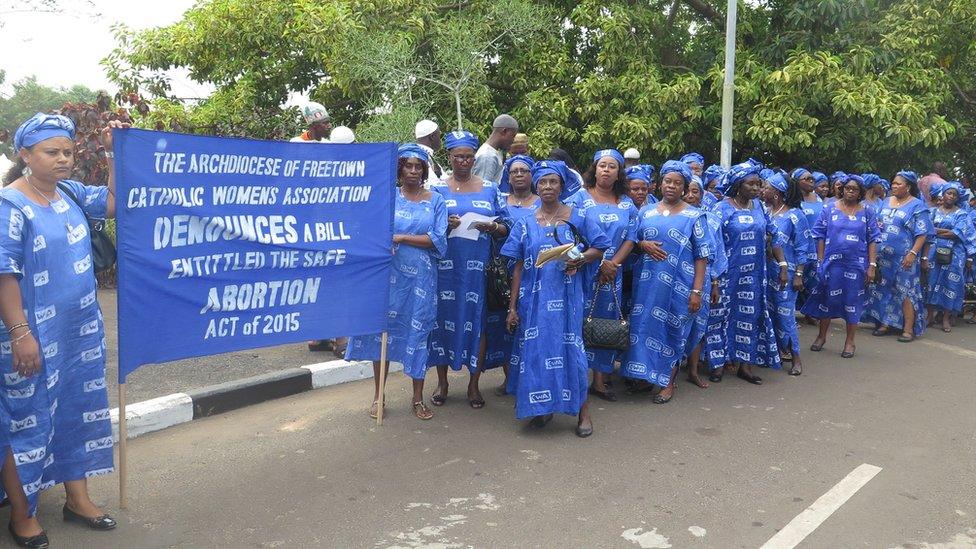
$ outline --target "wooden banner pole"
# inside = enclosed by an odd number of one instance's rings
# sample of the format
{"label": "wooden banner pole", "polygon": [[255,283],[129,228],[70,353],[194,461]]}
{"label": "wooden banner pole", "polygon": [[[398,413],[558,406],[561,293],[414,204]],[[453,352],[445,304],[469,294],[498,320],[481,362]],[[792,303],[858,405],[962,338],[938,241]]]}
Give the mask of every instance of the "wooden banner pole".
{"label": "wooden banner pole", "polygon": [[119,391],[119,500],[121,509],[127,509],[127,434],[126,411],[126,400],[125,383],[119,383],[118,387]]}
{"label": "wooden banner pole", "polygon": [[377,425],[380,426],[383,424],[385,397],[385,382],[388,369],[387,353],[388,341],[388,332],[383,332],[381,336],[381,349],[379,379],[379,396],[377,406]]}

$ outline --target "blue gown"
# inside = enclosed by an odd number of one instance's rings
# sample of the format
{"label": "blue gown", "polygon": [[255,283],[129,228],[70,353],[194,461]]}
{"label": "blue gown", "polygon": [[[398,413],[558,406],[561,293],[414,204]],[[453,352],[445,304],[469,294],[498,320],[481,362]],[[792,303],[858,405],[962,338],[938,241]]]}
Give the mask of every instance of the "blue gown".
{"label": "blue gown", "polygon": [[[966,275],[965,270],[966,259],[976,254],[976,231],[968,213],[961,208],[947,214],[940,208],[935,208],[933,218],[934,228],[951,229],[958,239],[949,239],[933,236],[930,248],[929,264],[931,269],[929,274],[927,304],[956,314],[962,311],[965,294]],[[935,262],[935,251],[936,247],[948,247],[952,249],[952,258],[950,264],[944,265]]]}
{"label": "blue gown", "polygon": [[[517,307],[520,320],[517,330],[518,342],[513,352],[508,391],[516,396],[516,415],[519,419],[552,413],[577,415],[586,399],[588,380],[587,364],[582,337],[584,294],[582,271],[568,277],[555,260],[539,268],[533,266],[540,251],[572,240],[569,228],[562,224],[554,228],[562,233],[558,242],[551,228],[541,226],[534,215],[524,217],[515,223],[502,249],[502,255],[524,263]],[[591,247],[602,249],[609,247],[609,241],[598,225],[575,209],[568,220],[578,228]]]}
{"label": "blue gown", "polygon": [[[447,251],[438,264],[438,306],[437,321],[429,339],[428,366],[448,365],[456,371],[466,366],[472,374],[477,372],[481,339],[485,330],[486,310],[486,267],[490,258],[492,239],[488,234],[482,233],[477,241],[460,238],[448,238]],[[448,215],[462,215],[469,212],[475,212],[483,215],[505,217],[507,209],[495,183],[485,181],[481,190],[471,193],[458,193],[446,185],[434,186],[431,190],[440,194],[444,197]]]}
{"label": "blue gown", "polygon": [[[799,336],[795,314],[797,293],[792,284],[798,266],[807,263],[812,248],[811,233],[804,212],[797,207],[778,215],[774,215],[773,219],[783,239],[783,250],[788,272],[788,281],[785,287],[781,289],[770,280],[767,287],[770,315],[773,320],[779,350],[790,350],[794,356],[799,354]],[[774,258],[768,258],[767,272],[779,272],[779,267]]]}
{"label": "blue gown", "polygon": [[[506,329],[507,309],[501,310],[488,310],[486,317],[486,325],[487,345],[485,365],[486,370],[498,367],[510,363],[512,350],[514,343],[514,336]],[[541,200],[537,198],[533,204],[524,206],[508,205],[509,225],[525,216],[534,214],[541,204]],[[500,249],[506,239],[493,239],[493,256],[500,255]],[[507,201],[507,194],[503,193],[503,200]]]}
{"label": "blue gown", "polygon": [[865,277],[868,264],[868,243],[880,241],[881,235],[876,216],[870,209],[862,208],[853,216],[846,216],[834,202],[826,204],[812,232],[815,240],[825,240],[824,259],[819,269],[818,284],[802,308],[802,313],[815,318],[841,318],[851,324],[856,324],[861,317],[864,308],[865,294]]}
{"label": "blue gown", "polygon": [[817,286],[817,280],[816,276],[817,272],[816,265],[817,257],[816,248],[813,243],[812,232],[812,228],[817,221],[824,206],[824,202],[818,196],[816,201],[804,201],[800,203],[807,223],[808,231],[807,237],[811,244],[810,254],[805,263],[803,281],[804,285],[803,300]]}
{"label": "blue gown", "polygon": [[899,208],[893,207],[887,200],[878,217],[882,230],[877,253],[877,261],[882,281],[871,285],[865,307],[863,320],[903,330],[905,321],[902,307],[904,299],[909,299],[915,311],[914,336],[922,335],[926,324],[920,262],[916,260],[910,271],[902,269],[901,262],[913,245],[918,236],[934,233],[928,206],[921,200],[916,198]]}
{"label": "blue gown", "polygon": [[[62,199],[46,207],[34,203],[18,190],[7,188],[0,191],[0,273],[17,276],[30,328],[39,342],[44,364],[35,376],[25,378],[14,372],[10,340],[6,328],[0,324],[0,370],[4,375],[4,390],[0,395],[9,441],[32,515],[36,514],[38,493],[64,481],[84,479],[113,472],[113,441],[105,377],[104,325],[98,302],[87,221],[80,207],[62,193]],[[93,218],[104,218],[107,206],[107,187],[90,187],[74,181],[63,181],[85,206],[85,212]]]}
{"label": "blue gown", "polygon": [[663,215],[654,203],[641,209],[636,233],[642,241],[659,241],[669,257],[662,262],[643,255],[634,294],[634,305],[631,312],[631,345],[622,364],[621,375],[663,386],[670,385],[673,370],[684,355],[697,315],[689,312],[688,303],[694,280],[696,260],[712,256],[706,213],[689,205],[675,215]]}
{"label": "blue gown", "polygon": [[[625,241],[633,242],[636,238],[637,210],[629,196],[621,196],[618,204],[605,204],[596,202],[586,188],[582,188],[570,197],[565,202],[581,211],[587,218],[597,224],[610,241],[610,246],[606,248],[603,258],[610,261]],[[598,318],[621,318],[623,305],[622,286],[623,269],[618,269],[612,288],[608,283],[597,288],[600,262],[595,261],[586,265],[582,271],[586,302],[586,314]],[[613,373],[615,364],[619,359],[619,352],[602,349],[586,349],[586,355],[591,369],[604,373]]]}
{"label": "blue gown", "polygon": [[[397,188],[394,215],[394,234],[425,235],[431,238],[435,247],[425,249],[402,243],[396,246],[390,273],[390,289],[388,311],[388,360],[402,363],[406,374],[413,379],[424,379],[428,365],[428,338],[437,318],[437,277],[436,262],[447,250],[447,210],[443,196],[432,192],[430,199],[414,202],[406,199]],[[380,360],[381,335],[350,337],[346,353],[346,360]]]}
{"label": "blue gown", "polygon": [[[710,326],[713,333],[717,335],[717,344],[709,344],[707,340],[701,351],[703,359],[708,360],[712,351],[716,351],[718,357],[724,357],[724,337],[720,332],[725,314],[721,300],[721,291],[719,303],[713,306],[711,302],[711,289],[713,280],[721,282],[728,267],[728,261],[721,232],[721,219],[716,212],[702,209],[706,215],[708,237],[711,252],[703,288],[702,306],[695,318],[695,323],[690,333],[685,351],[685,357],[689,355],[708,334]],[[725,363],[723,358],[719,363]]]}
{"label": "blue gown", "polygon": [[[722,232],[728,260],[725,291],[728,298],[723,324],[726,355],[724,359],[778,369],[781,365],[772,322],[768,312],[766,288],[768,277],[766,270],[766,236],[773,238],[773,245],[780,246],[781,238],[772,220],[757,200],[753,200],[750,208],[740,210],[726,199],[715,205],[715,210],[722,220]],[[710,357],[710,367],[716,368],[724,364],[715,364]],[[778,283],[778,276],[768,282]]]}

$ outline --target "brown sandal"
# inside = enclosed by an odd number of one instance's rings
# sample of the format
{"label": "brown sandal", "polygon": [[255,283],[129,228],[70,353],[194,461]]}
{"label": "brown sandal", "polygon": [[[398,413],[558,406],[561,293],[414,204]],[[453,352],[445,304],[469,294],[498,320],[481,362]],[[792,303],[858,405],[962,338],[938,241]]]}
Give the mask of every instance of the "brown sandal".
{"label": "brown sandal", "polygon": [[413,412],[416,417],[421,420],[429,420],[433,418],[434,414],[426,405],[423,401],[413,402]]}
{"label": "brown sandal", "polygon": [[[378,400],[374,400],[370,408],[369,412],[369,416],[374,419],[378,419]],[[385,401],[383,406],[384,412],[384,416],[386,413],[386,406]]]}

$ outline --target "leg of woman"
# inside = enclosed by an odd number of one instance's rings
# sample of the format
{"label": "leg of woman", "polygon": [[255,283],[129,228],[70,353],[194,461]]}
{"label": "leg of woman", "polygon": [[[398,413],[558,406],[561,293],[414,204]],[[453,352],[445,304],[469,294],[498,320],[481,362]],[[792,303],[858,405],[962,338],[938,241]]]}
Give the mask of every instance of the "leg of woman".
{"label": "leg of woman", "polygon": [[856,348],[855,341],[855,337],[857,329],[857,323],[846,323],[846,338],[844,346],[844,352],[853,354]]}
{"label": "leg of woman", "polygon": [[448,365],[437,365],[436,367],[438,380],[438,385],[437,389],[433,394],[431,398],[432,404],[436,406],[443,406],[446,402],[446,397],[448,393],[448,381],[447,377]]}
{"label": "leg of woman", "polygon": [[701,388],[708,388],[708,384],[699,376],[699,362],[704,340],[701,340],[696,346],[689,355],[687,363],[688,367],[688,381],[696,385]]}
{"label": "leg of woman", "polygon": [[949,309],[943,309],[942,326],[942,330],[946,333],[951,332],[951,326],[952,314]]}
{"label": "leg of woman", "polygon": [[935,311],[935,306],[929,305],[925,308],[927,309],[926,322],[926,326],[931,326],[934,317]]}
{"label": "leg of woman", "polygon": [[678,372],[679,366],[677,363],[672,370],[669,383],[667,386],[663,387],[659,393],[653,397],[652,401],[657,404],[663,404],[671,401],[675,390],[675,379]]}
{"label": "leg of woman", "polygon": [[11,506],[10,523],[18,536],[29,537],[40,535],[43,531],[36,517],[29,516],[29,504],[18,474],[12,452],[8,450],[0,475],[3,487]]}
{"label": "leg of woman", "polygon": [[470,377],[467,395],[471,407],[477,409],[484,408],[485,402],[480,392],[479,382],[483,369],[487,346],[487,337],[483,333],[479,344],[478,365],[476,371],[472,372]]}
{"label": "leg of woman", "polygon": [[424,402],[423,392],[425,379],[413,379],[412,382],[413,393],[412,400],[412,407],[414,415],[419,419],[428,420],[434,416],[433,412],[428,408]]}
{"label": "leg of woman", "polygon": [[802,362],[801,357],[799,352],[792,352],[792,365],[788,373],[791,375],[802,375]]}
{"label": "leg of woman", "polygon": [[588,402],[584,402],[581,407],[579,415],[578,425],[576,431],[577,436],[584,438],[590,436],[593,431],[593,427],[588,406]]}
{"label": "leg of woman", "polygon": [[496,396],[504,396],[508,394],[507,391],[508,380],[509,370],[509,364],[505,362],[502,366],[504,376],[504,380],[502,384],[493,391]]}
{"label": "leg of woman", "polygon": [[103,511],[91,501],[88,490],[87,479],[64,481],[64,485],[66,496],[66,506],[70,511],[88,518],[96,518],[105,515]]}
{"label": "leg of woman", "polygon": [[826,342],[830,324],[830,319],[826,318],[819,319],[819,330],[818,335],[811,347],[811,351],[820,351]]}
{"label": "leg of woman", "polygon": [[[910,300],[905,298],[902,305],[904,320],[904,324],[902,328],[902,335],[908,337],[914,337],[914,326],[916,318],[916,312]],[[943,317],[943,324],[945,321],[945,314]]]}
{"label": "leg of woman", "polygon": [[[378,404],[380,396],[380,382],[379,378],[380,374],[380,361],[373,361],[374,381],[374,397],[370,409],[370,417],[376,418],[378,414]],[[389,370],[386,372],[388,380]],[[385,402],[384,407],[385,409]]]}

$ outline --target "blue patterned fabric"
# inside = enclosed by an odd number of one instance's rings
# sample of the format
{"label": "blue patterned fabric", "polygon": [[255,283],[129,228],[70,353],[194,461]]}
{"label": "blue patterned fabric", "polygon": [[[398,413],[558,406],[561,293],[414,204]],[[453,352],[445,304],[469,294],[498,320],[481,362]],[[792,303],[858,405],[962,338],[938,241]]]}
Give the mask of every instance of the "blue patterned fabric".
{"label": "blue patterned fabric", "polygon": [[[605,234],[609,242],[604,252],[604,259],[611,260],[625,241],[636,241],[637,209],[630,198],[625,195],[620,197],[618,204],[597,203],[587,189],[583,188],[567,199],[566,203],[576,208]],[[593,309],[593,318],[620,318],[622,311],[617,309],[623,307],[622,286],[623,269],[618,269],[614,282],[597,288],[600,262],[595,261],[584,266],[582,270],[587,313]],[[612,373],[619,354],[615,351],[600,349],[585,349],[590,368],[603,373]]]}
{"label": "blue patterned fabric", "polygon": [[[813,248],[810,229],[802,209],[794,208],[773,217],[772,218],[783,238],[782,247],[788,270],[788,282],[784,288],[780,288],[770,280],[767,287],[770,315],[773,320],[777,343],[780,350],[791,350],[794,356],[799,353],[799,337],[795,314],[797,295],[792,283],[798,267],[809,262],[810,253]],[[768,257],[767,273],[779,273],[779,267],[774,258]]]}
{"label": "blue patterned fabric", "polygon": [[25,147],[30,147],[42,141],[56,137],[64,137],[73,141],[75,137],[75,126],[71,119],[61,115],[50,115],[39,112],[21,124],[15,132],[13,145],[15,153]]}
{"label": "blue patterned fabric", "polygon": [[6,328],[0,324],[0,369],[4,374],[4,386],[0,398],[11,447],[32,515],[36,514],[38,493],[59,483],[113,472],[113,440],[106,388],[104,326],[98,302],[86,213],[94,218],[106,218],[107,188],[87,186],[76,181],[63,181],[84,205],[84,211],[62,193],[62,198],[45,207],[33,202],[18,190],[8,187],[0,191],[0,274],[13,274],[19,281],[22,301],[33,335],[38,340],[43,357],[43,364],[38,374],[26,379],[13,370],[10,338]]}
{"label": "blue patterned fabric", "polygon": [[[447,210],[444,199],[440,194],[432,193],[429,199],[414,202],[405,198],[397,188],[394,210],[394,234],[423,235],[429,236],[435,248],[425,249],[403,243],[396,245],[390,273],[390,293],[388,311],[388,360],[403,363],[404,373],[413,379],[424,379],[428,365],[428,337],[437,319],[437,260],[447,251]],[[380,360],[381,335],[350,337],[346,353],[346,360]]]}
{"label": "blue patterned fabric", "polygon": [[[722,233],[728,261],[726,292],[728,303],[723,324],[726,353],[724,359],[778,369],[781,364],[767,302],[766,285],[778,283],[778,271],[767,274],[766,247],[767,236],[772,239],[773,246],[781,246],[782,238],[769,215],[755,199],[748,209],[739,209],[727,199],[717,205],[715,209],[722,219]],[[710,366],[714,369],[723,365],[714,361],[720,357],[710,357]]]}
{"label": "blue patterned fabric", "polygon": [[[534,159],[527,155],[514,155],[506,160],[502,168],[500,180],[498,187],[502,193],[510,193],[511,189],[509,181],[509,171],[514,164],[519,163],[527,167],[527,169],[531,170],[535,163]],[[534,181],[533,183],[533,191],[534,189]]]}
{"label": "blue patterned fabric", "polygon": [[473,133],[461,130],[462,131],[452,131],[444,136],[445,149],[449,151],[455,148],[466,147],[475,150],[479,147],[479,140]]}
{"label": "blue patterned fabric", "polygon": [[[459,370],[465,366],[473,373],[477,370],[481,338],[485,329],[486,313],[485,299],[486,287],[486,267],[490,258],[492,239],[488,234],[482,233],[477,241],[460,238],[448,238],[447,252],[438,264],[438,307],[437,322],[429,340],[428,366],[450,365],[452,369]],[[431,190],[439,193],[444,197],[448,215],[462,215],[471,211],[488,216],[507,217],[507,209],[501,194],[493,182],[485,181],[481,190],[473,193],[459,193],[444,185],[434,186]]]}
{"label": "blue patterned fabric", "polygon": [[[517,328],[517,344],[513,351],[507,391],[516,397],[516,417],[520,419],[553,413],[577,415],[587,396],[588,372],[582,337],[584,298],[583,272],[568,276],[558,262],[552,261],[540,268],[534,266],[538,254],[542,251],[573,240],[569,228],[563,224],[552,227],[543,227],[532,214],[514,222],[512,230],[501,251],[502,255],[524,263],[517,307],[520,322]],[[569,219],[593,248],[603,249],[609,246],[609,241],[593,220],[574,209]],[[555,231],[561,231],[560,239],[555,239]]]}
{"label": "blue patterned fabric", "polygon": [[427,152],[420,145],[413,143],[409,143],[398,146],[398,158],[416,158],[425,163],[430,163],[430,157]]}
{"label": "blue patterned fabric", "polygon": [[876,216],[871,210],[862,207],[852,216],[845,215],[833,202],[825,205],[812,231],[814,240],[825,240],[824,258],[819,268],[817,285],[802,308],[802,313],[815,318],[841,318],[854,325],[860,320],[864,308],[865,294],[865,277],[868,264],[868,243],[881,241],[881,234]]}
{"label": "blue patterned fabric", "polygon": [[631,345],[622,364],[621,375],[650,382],[662,386],[670,385],[673,370],[686,353],[686,346],[697,316],[689,312],[688,303],[694,280],[696,259],[708,259],[712,255],[705,212],[690,206],[673,215],[665,215],[653,204],[639,210],[637,233],[641,241],[658,241],[668,256],[666,260],[658,261],[644,255],[638,269],[639,274],[635,280],[634,303],[631,313]]}
{"label": "blue patterned fabric", "polygon": [[[695,323],[690,333],[685,351],[687,357],[710,332],[718,337],[712,339],[712,343],[706,341],[702,349],[702,358],[709,360],[711,353],[715,352],[724,357],[724,334],[720,333],[726,312],[723,308],[720,292],[720,302],[714,306],[711,303],[711,289],[713,279],[721,283],[728,268],[728,261],[722,235],[722,219],[716,212],[706,208],[701,208],[706,215],[706,225],[711,253],[703,287],[703,294],[702,306],[695,319]],[[705,196],[714,196],[706,192]]]}
{"label": "blue patterned fabric", "polygon": [[[957,208],[950,212],[946,212],[940,208],[935,208],[932,217],[935,229],[951,230],[956,237],[955,239],[933,236],[931,240],[929,265],[931,269],[928,280],[927,304],[956,314],[962,311],[966,280],[965,263],[967,258],[976,254],[976,231],[968,213],[961,208]],[[952,258],[950,263],[946,265],[937,263],[934,258],[936,247],[952,248]]]}
{"label": "blue patterned fabric", "polygon": [[877,260],[881,281],[871,286],[864,312],[863,320],[902,330],[904,326],[903,301],[908,298],[915,310],[914,335],[922,335],[925,325],[920,262],[916,260],[911,270],[905,271],[900,264],[919,236],[926,236],[933,233],[930,212],[924,201],[916,198],[899,208],[891,206],[889,201],[883,207],[878,218],[882,231],[877,253]]}

